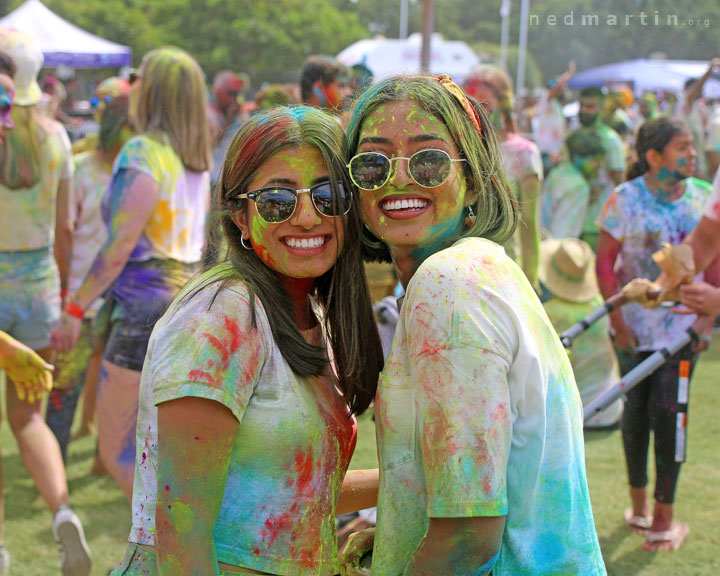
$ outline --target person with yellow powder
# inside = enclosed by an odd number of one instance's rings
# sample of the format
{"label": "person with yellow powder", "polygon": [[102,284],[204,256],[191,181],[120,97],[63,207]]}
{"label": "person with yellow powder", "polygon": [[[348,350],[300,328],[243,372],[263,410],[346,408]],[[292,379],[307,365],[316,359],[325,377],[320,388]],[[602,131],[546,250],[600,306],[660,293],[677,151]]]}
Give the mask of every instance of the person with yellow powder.
{"label": "person with yellow powder", "polygon": [[86,309],[104,292],[111,308],[109,334],[105,347],[98,391],[98,442],[101,461],[119,484],[127,499],[131,500],[135,453],[135,432],[141,371],[153,326],[179,290],[198,269],[203,257],[205,224],[209,206],[209,182],[210,148],[206,117],[206,100],[203,71],[191,56],[175,47],[151,51],[144,58],[130,92],[130,114],[139,135],[126,142],[115,161],[111,183],[101,206],[109,236],[91,265],[89,272],[68,303],[54,335],[54,345],[62,352],[76,345]]}

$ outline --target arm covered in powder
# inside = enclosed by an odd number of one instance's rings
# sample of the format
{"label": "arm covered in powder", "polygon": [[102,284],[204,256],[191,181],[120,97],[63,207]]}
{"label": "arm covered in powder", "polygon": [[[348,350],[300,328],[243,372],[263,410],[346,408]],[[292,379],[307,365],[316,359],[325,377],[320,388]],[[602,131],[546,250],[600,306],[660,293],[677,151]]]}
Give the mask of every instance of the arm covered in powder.
{"label": "arm covered in powder", "polygon": [[162,403],[158,406],[158,490],[156,512],[156,541],[159,576],[167,576],[180,574],[199,575],[219,574],[213,532],[223,499],[233,443],[237,432],[238,421],[230,410],[218,402],[198,397],[185,397]]}

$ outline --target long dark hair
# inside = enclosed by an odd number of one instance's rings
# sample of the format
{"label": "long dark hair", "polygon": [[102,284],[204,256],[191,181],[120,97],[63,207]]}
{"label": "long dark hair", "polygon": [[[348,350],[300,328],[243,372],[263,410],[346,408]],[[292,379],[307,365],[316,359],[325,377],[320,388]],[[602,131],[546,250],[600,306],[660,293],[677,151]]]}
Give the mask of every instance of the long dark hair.
{"label": "long dark hair", "polygon": [[[435,76],[395,76],[370,87],[357,98],[348,127],[347,162],[356,154],[363,123],[376,107],[384,103],[406,100],[413,100],[424,109],[435,115],[445,123],[461,154],[466,159],[465,172],[468,182],[468,194],[474,192],[477,197],[472,209],[476,215],[474,224],[463,231],[460,237],[482,237],[502,245],[511,238],[517,225],[518,215],[517,203],[507,180],[496,135],[485,113],[479,103],[473,99],[469,100],[478,114],[482,127],[482,134],[478,133],[467,114],[456,100],[439,82]],[[388,246],[373,235],[367,228],[363,227],[363,249],[367,260],[391,262]]]}
{"label": "long dark hair", "polygon": [[[279,107],[251,117],[238,132],[231,144],[221,174],[221,178],[213,193],[213,221],[211,225],[211,246],[217,255],[217,261],[229,260],[231,265],[219,265],[207,276],[207,283],[220,279],[226,282],[240,280],[247,285],[250,295],[253,326],[255,321],[254,297],[259,298],[267,315],[275,342],[294,373],[301,377],[322,375],[328,369],[328,356],[325,347],[311,345],[303,337],[287,304],[289,297],[278,280],[276,273],[261,261],[254,251],[243,249],[241,242],[242,234],[230,217],[237,210],[247,210],[248,200],[227,200],[228,194],[245,193],[259,166],[281,151],[307,145],[317,148],[321,153],[329,170],[331,183],[341,182],[347,191],[351,188],[342,157],[345,139],[341,126],[330,116],[316,109],[300,106],[295,108]],[[345,241],[334,268],[315,280],[311,294],[322,308],[321,320],[329,338],[341,390],[352,412],[358,414],[366,410],[374,398],[378,376],[383,364],[382,348],[373,316],[367,283],[363,270],[360,239],[361,229],[357,201],[354,197],[352,207],[347,216],[336,218],[337,225],[345,229]]]}
{"label": "long dark hair", "polygon": [[630,165],[626,173],[626,181],[633,180],[651,170],[646,158],[647,153],[651,150],[655,150],[662,153],[671,140],[679,133],[684,132],[688,132],[688,128],[681,120],[664,117],[658,117],[645,121],[639,128],[636,141],[636,146],[637,160]]}

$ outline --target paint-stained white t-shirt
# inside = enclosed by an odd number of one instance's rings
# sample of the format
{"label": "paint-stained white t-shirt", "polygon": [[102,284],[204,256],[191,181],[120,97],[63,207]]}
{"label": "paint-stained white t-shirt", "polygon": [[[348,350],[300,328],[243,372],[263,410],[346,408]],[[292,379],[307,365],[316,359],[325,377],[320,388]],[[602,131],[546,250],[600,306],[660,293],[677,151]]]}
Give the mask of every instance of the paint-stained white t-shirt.
{"label": "paint-stained white t-shirt", "polygon": [[[221,282],[212,282],[190,298],[177,300],[156,326],[151,337],[141,379],[136,440],[137,451],[133,496],[133,525],[129,541],[154,545],[157,490],[172,489],[172,478],[164,478],[159,486],[157,475],[158,404],[189,396],[213,400],[227,407],[240,422],[230,457],[225,494],[214,533],[218,561],[274,574],[290,574],[298,576],[332,576],[338,572],[335,504],[356,443],[356,425],[328,367],[328,376],[302,378],[295,376],[275,343],[263,306],[256,300],[256,328],[252,328],[248,289],[236,280],[218,292]],[[319,344],[323,341],[319,328],[304,334],[309,341]]]}
{"label": "paint-stained white t-shirt", "polygon": [[38,115],[36,121],[42,126],[41,153],[41,175],[39,181],[30,188],[12,190],[0,183],[0,251],[24,251],[37,250],[53,246],[55,234],[57,191],[61,180],[71,179],[73,172],[73,162],[70,142],[63,126],[59,123],[42,115]]}
{"label": "paint-stained white t-shirt", "polygon": [[428,528],[430,518],[508,517],[493,575],[549,574],[604,575],[605,571],[594,524],[585,474],[581,403],[568,357],[524,273],[496,243],[471,237],[431,256],[420,266],[407,287],[392,347],[380,378],[376,402],[376,421],[381,472],[376,533],[372,570],[373,576],[401,576]]}

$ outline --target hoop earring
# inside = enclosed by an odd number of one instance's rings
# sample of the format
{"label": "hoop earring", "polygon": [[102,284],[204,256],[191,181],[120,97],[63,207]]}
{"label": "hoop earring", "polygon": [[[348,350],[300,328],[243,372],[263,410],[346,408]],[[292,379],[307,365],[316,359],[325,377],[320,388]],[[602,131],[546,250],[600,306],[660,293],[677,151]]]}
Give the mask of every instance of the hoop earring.
{"label": "hoop earring", "polygon": [[241,235],[240,243],[244,249],[252,251],[253,249],[252,245],[249,246],[245,244],[245,240],[244,236]]}
{"label": "hoop earring", "polygon": [[468,213],[465,219],[465,223],[467,227],[472,227],[474,224],[476,220],[476,216],[471,205],[467,206]]}

